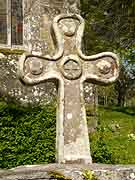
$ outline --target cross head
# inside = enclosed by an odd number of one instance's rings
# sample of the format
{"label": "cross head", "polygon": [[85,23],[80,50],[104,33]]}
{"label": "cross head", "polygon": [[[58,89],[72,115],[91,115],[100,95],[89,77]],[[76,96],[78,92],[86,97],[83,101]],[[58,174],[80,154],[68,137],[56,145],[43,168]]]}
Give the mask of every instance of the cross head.
{"label": "cross head", "polygon": [[59,83],[59,89],[58,93],[59,99],[57,112],[56,131],[56,158],[59,163],[92,163],[92,158],[91,158],[89,141],[87,125],[85,107],[84,99],[83,94],[83,82],[87,80],[93,83],[98,84],[106,84],[114,82],[117,78],[119,73],[119,65],[117,56],[113,53],[109,52],[100,53],[96,55],[88,56],[84,55],[81,49],[82,39],[84,28],[84,22],[83,18],[79,15],[75,14],[62,14],[55,17],[52,24],[52,36],[54,39],[54,43],[56,47],[56,52],[52,55],[41,56],[34,54],[30,52],[25,53],[20,57],[19,64],[19,76],[22,81],[27,85],[32,85],[36,84],[41,83],[49,79],[57,79]]}

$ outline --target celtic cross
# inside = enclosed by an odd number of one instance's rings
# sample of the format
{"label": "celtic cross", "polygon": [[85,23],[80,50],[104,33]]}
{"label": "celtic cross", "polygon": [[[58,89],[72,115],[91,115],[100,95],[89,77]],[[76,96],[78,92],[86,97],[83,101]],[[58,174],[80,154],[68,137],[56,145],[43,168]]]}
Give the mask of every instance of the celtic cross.
{"label": "celtic cross", "polygon": [[59,83],[59,90],[58,92],[59,98],[57,114],[56,131],[56,151],[57,153],[56,157],[58,162],[61,163],[75,162],[90,163],[92,162],[90,151],[85,108],[83,94],[83,83],[86,79],[93,83],[100,84],[106,84],[114,82],[118,76],[119,72],[119,68],[118,59],[116,55],[110,52],[99,53],[99,54],[90,56],[86,56],[82,53],[81,49],[82,39],[84,28],[84,22],[83,18],[79,15],[75,14],[63,14],[55,17],[52,24],[52,30],[54,41],[56,48],[56,52],[51,57],[50,55],[42,56],[36,55],[29,52],[22,55],[19,61],[19,75],[21,80],[27,85],[32,85],[42,83],[49,79],[57,79]]}

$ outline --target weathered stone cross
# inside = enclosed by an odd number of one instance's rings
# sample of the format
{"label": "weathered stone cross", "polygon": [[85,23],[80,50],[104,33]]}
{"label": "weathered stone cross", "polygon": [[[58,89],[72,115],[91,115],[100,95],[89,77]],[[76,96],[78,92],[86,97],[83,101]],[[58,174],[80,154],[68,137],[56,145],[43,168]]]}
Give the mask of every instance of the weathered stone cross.
{"label": "weathered stone cross", "polygon": [[76,162],[91,163],[92,161],[90,153],[90,150],[88,134],[84,101],[83,94],[83,83],[85,80],[89,80],[94,83],[101,84],[106,84],[111,83],[117,79],[119,72],[119,68],[117,56],[113,53],[107,52],[91,56],[86,56],[82,53],[81,49],[82,39],[84,28],[84,21],[81,16],[74,14],[69,14],[67,15],[59,15],[54,18],[52,25],[52,30],[55,44],[57,48],[57,52],[53,56],[47,55],[45,57],[41,57],[37,55],[33,55],[32,53],[26,53],[21,56],[19,63],[19,75],[21,80],[27,85],[32,85],[37,84],[49,79],[57,79],[59,82],[59,100],[57,114],[57,135],[56,139],[57,161],[60,163],[72,162]]}

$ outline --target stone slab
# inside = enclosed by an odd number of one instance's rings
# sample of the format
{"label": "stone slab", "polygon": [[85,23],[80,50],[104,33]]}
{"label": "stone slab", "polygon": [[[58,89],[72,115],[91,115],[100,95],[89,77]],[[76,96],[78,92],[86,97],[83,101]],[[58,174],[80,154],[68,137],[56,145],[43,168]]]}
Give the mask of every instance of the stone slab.
{"label": "stone slab", "polygon": [[[47,165],[43,165],[23,166],[19,167],[9,170],[0,170],[0,180],[47,180],[51,179],[55,180],[59,179],[74,180],[83,180],[85,175],[94,173],[95,179],[100,180],[131,180],[135,179],[135,165],[107,165],[99,164],[85,165],[79,164],[81,165],[71,164],[65,164],[67,165],[61,164],[49,164]],[[88,180],[92,180],[90,177]]]}

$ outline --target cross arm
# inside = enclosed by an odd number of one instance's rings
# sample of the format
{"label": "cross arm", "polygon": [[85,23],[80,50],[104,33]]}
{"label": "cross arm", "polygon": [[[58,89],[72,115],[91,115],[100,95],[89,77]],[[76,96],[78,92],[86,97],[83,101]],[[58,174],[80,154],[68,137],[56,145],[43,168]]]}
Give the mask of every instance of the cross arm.
{"label": "cross arm", "polygon": [[33,55],[28,53],[25,53],[20,57],[19,62],[18,75],[21,80],[26,84],[29,85],[37,84],[46,80],[56,78],[58,76],[60,76],[58,71],[57,70],[57,66],[55,62],[56,61],[50,61],[49,59],[38,56]]}
{"label": "cross arm", "polygon": [[119,73],[119,67],[118,56],[117,58],[116,54],[109,52],[103,52],[105,53],[100,53],[96,55],[88,56],[83,55],[83,57],[81,57],[83,60],[83,80],[88,80],[92,82],[92,83],[105,84],[111,83],[115,81],[118,77]]}

